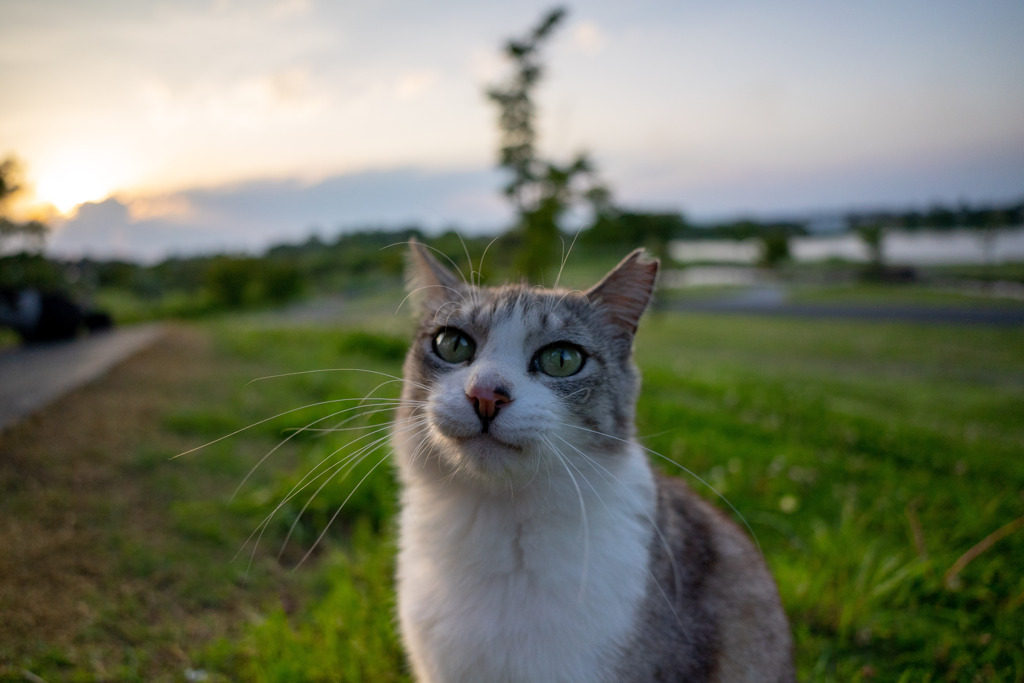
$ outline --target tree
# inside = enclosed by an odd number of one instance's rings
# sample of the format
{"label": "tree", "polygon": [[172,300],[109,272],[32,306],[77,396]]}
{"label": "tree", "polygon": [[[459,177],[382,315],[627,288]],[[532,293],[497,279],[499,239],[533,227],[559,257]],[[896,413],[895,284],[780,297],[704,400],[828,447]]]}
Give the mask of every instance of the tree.
{"label": "tree", "polygon": [[864,273],[867,278],[874,280],[881,279],[885,274],[884,243],[886,228],[884,224],[880,221],[865,220],[855,227],[857,233],[865,244],[869,253],[869,263]]}
{"label": "tree", "polygon": [[255,258],[222,256],[217,258],[210,263],[206,275],[206,286],[213,304],[226,309],[238,309],[253,301],[260,265]]}
{"label": "tree", "polygon": [[499,107],[499,126],[501,133],[499,166],[509,171],[511,177],[503,189],[517,213],[517,227],[520,249],[517,265],[530,279],[539,279],[558,256],[559,221],[574,202],[587,200],[596,207],[609,205],[609,192],[597,181],[593,165],[585,153],[579,154],[567,164],[560,164],[540,158],[536,151],[536,107],[532,95],[544,72],[539,56],[540,47],[566,15],[565,8],[556,8],[545,15],[537,26],[521,39],[509,39],[503,52],[514,63],[514,73],[504,83],[487,88],[485,95]]}
{"label": "tree", "polygon": [[21,189],[17,182],[16,177],[20,170],[19,165],[14,158],[9,158],[0,163],[0,206],[2,206],[7,200]]}
{"label": "tree", "polygon": [[1006,217],[1003,211],[993,209],[987,213],[986,219],[979,230],[979,235],[982,246],[984,256],[985,264],[990,267],[996,264],[995,243],[1000,231],[1007,225]]}
{"label": "tree", "polygon": [[41,251],[45,240],[47,226],[40,221],[32,220],[25,222],[20,222],[12,220],[5,215],[7,206],[11,198],[17,195],[22,189],[19,178],[21,174],[21,165],[16,159],[9,157],[0,163],[0,254],[8,251],[7,244],[22,242],[26,251]]}
{"label": "tree", "polygon": [[592,227],[582,234],[580,239],[581,243],[620,250],[626,250],[642,245],[652,254],[664,260],[668,258],[668,245],[671,241],[691,234],[692,228],[680,212],[657,213],[626,209],[621,207],[611,207],[599,213]]}
{"label": "tree", "polygon": [[762,231],[760,236],[762,243],[761,264],[770,268],[775,268],[790,258],[789,235],[783,230],[769,228]]}

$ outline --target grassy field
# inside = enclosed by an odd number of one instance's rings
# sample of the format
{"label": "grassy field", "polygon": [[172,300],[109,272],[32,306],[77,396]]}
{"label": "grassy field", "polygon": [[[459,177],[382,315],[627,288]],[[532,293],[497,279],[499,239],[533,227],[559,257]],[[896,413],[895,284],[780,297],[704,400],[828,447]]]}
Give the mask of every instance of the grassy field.
{"label": "grassy field", "polygon": [[[244,318],[174,330],[167,341],[27,423],[0,435],[0,614],[0,680],[92,680],[407,681],[393,625],[394,482],[385,450],[372,450],[347,476],[331,476],[323,464],[373,445],[388,414],[373,413],[364,432],[317,432],[350,417],[354,397],[394,397],[398,387],[379,376],[346,368],[398,373],[408,328],[403,316],[380,316],[356,307],[344,324],[301,327],[271,318]],[[749,524],[775,574],[794,629],[802,681],[1016,681],[1024,675],[1024,330],[689,315],[658,313],[644,321],[637,356],[645,376],[639,430],[659,465],[688,479],[696,490],[721,503],[724,497]],[[175,460],[170,457],[249,425],[253,427]],[[308,472],[329,474],[290,497]],[[320,371],[248,382],[271,374]]]}

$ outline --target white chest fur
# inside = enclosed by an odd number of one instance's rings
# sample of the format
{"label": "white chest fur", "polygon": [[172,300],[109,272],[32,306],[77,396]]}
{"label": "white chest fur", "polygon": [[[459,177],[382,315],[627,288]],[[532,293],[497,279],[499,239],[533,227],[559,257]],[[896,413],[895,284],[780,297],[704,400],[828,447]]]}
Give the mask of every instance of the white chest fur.
{"label": "white chest fur", "polygon": [[650,469],[639,450],[634,448],[599,467],[571,472],[554,468],[537,478],[526,490],[495,495],[449,479],[434,479],[401,457],[404,487],[398,572],[399,610],[404,643],[417,676],[423,683],[470,681],[607,681],[621,646],[632,630],[648,578],[647,559],[654,509],[654,485]]}

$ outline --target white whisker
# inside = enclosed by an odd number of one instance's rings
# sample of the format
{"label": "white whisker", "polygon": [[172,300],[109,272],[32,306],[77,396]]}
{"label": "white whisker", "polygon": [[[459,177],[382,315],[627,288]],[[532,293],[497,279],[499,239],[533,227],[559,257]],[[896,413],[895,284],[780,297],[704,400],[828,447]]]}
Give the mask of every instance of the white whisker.
{"label": "white whisker", "polygon": [[633,444],[644,451],[680,468],[684,472],[706,487],[722,500],[739,518],[750,534],[759,552],[763,555],[762,549],[754,531],[743,515],[726,497],[707,481],[688,468],[660,453],[631,440],[621,438],[595,430],[567,423],[566,426],[627,444]]}
{"label": "white whisker", "polygon": [[480,276],[478,280],[478,286],[482,283],[483,271],[486,257],[488,252],[492,245],[496,243],[500,239],[500,235],[493,238],[486,246],[483,251],[480,258],[479,265],[478,275]]}
{"label": "white whisker", "polygon": [[457,289],[443,285],[425,285],[411,290],[400,302],[395,311],[396,315],[400,311],[405,302],[420,292],[429,289],[441,289],[456,295],[460,299],[465,300],[465,295]]}
{"label": "white whisker", "polygon": [[[472,258],[470,255],[468,247],[461,234],[457,233],[458,238],[462,247],[468,263],[469,275],[468,284],[473,288],[477,287],[477,284],[474,278],[474,268]],[[463,277],[464,282],[466,282],[464,275]]]}
{"label": "white whisker", "polygon": [[[655,518],[645,510],[644,515],[665,551],[673,573],[673,578],[677,595],[681,592],[681,575],[672,548]],[[618,483],[619,478],[598,462],[567,440],[556,434],[555,436],[582,457],[592,463],[599,473],[603,471]],[[648,567],[648,571],[665,599],[666,603],[677,622],[681,623],[674,607],[652,571]]]}
{"label": "white whisker", "polygon": [[297,566],[301,566],[304,563],[326,535],[327,531],[336,519],[350,498],[366,479],[387,459],[389,454],[387,454],[382,458],[361,478],[342,502],[332,516],[311,547],[300,560]]}
{"label": "white whisker", "polygon": [[[246,387],[255,383],[270,380],[303,375],[333,372],[351,372],[376,375],[389,378],[390,382],[384,382],[372,391],[391,383],[410,383],[421,388],[425,387],[402,377],[379,371],[360,368],[323,368],[319,369],[282,373],[255,378],[248,381],[244,386]],[[357,400],[355,399],[345,399],[348,400]]]}
{"label": "white whisker", "polygon": [[562,247],[562,255],[561,264],[554,283],[553,290],[558,288],[566,264],[577,240],[584,228],[580,228],[575,234],[568,250],[565,249],[565,245],[564,238],[559,237]]}
{"label": "white whisker", "polygon": [[[314,478],[293,495],[289,495],[285,503],[318,479],[323,478],[323,482],[308,498],[306,502],[296,515],[282,543],[280,554],[284,550],[302,516],[319,493],[332,481],[344,481],[352,471],[361,464],[363,460],[386,443],[389,437],[386,435],[364,446],[354,453],[344,458],[335,466]],[[365,476],[350,492],[334,515],[322,531],[313,545],[299,563],[299,567],[319,543],[340,510],[365,480]],[[349,469],[339,479],[335,479],[345,468]],[[332,456],[338,453],[341,449],[332,453]]]}
{"label": "white whisker", "polygon": [[590,544],[589,524],[585,501],[576,478],[571,471],[563,454],[548,440],[544,437],[544,441],[555,455],[558,462],[562,465],[569,477],[576,492],[580,508],[581,521],[583,540],[583,559],[579,592],[579,601],[584,601],[589,565]]}
{"label": "white whisker", "polygon": [[[331,413],[316,420],[308,424],[304,427],[296,429],[264,455],[249,471],[238,485],[232,495],[232,499],[237,496],[240,491],[260,466],[276,452],[295,437],[304,432],[310,427],[333,417],[355,410],[361,410],[364,406],[358,405],[353,407]],[[360,417],[365,413],[359,413],[355,417]]]}
{"label": "white whisker", "polygon": [[[389,438],[387,434],[363,446],[356,451],[342,458],[340,462],[317,474],[318,470],[340,452],[363,439],[388,430],[400,421],[396,420],[381,426],[354,440],[349,442],[326,456],[294,485],[257,527],[242,546],[241,551],[255,538],[253,556],[262,536],[275,516],[288,503],[304,490],[323,477],[324,481],[310,497],[298,513],[281,545],[281,553],[292,535],[299,520],[312,501],[337,474],[347,467],[353,469],[359,465],[366,456],[381,447]],[[341,482],[349,475],[345,474],[341,479]],[[416,424],[422,424],[422,419]],[[348,496],[355,492],[355,488]]]}
{"label": "white whisker", "polygon": [[170,459],[176,459],[200,450],[235,436],[241,433],[279,418],[304,410],[321,406],[347,402],[360,401],[364,399],[347,398],[342,399],[332,399],[305,405],[284,411],[275,415],[263,419],[250,424],[218,438],[172,456]]}

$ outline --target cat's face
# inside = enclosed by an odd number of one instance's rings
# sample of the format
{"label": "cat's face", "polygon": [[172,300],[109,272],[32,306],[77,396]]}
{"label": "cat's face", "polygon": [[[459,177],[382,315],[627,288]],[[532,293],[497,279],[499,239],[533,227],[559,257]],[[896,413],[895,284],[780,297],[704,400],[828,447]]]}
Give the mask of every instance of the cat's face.
{"label": "cat's face", "polygon": [[522,286],[483,288],[467,285],[447,271],[419,245],[413,245],[413,287],[421,293],[419,330],[405,363],[406,418],[424,420],[413,457],[433,459],[443,471],[491,481],[516,482],[553,467],[565,467],[574,460],[605,457],[620,451],[632,434],[637,377],[631,361],[632,336],[653,284],[656,263],[635,255],[590,292],[539,289]]}

